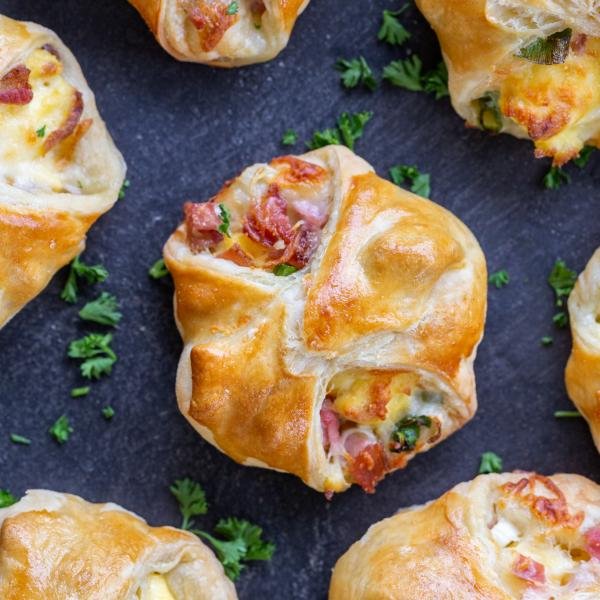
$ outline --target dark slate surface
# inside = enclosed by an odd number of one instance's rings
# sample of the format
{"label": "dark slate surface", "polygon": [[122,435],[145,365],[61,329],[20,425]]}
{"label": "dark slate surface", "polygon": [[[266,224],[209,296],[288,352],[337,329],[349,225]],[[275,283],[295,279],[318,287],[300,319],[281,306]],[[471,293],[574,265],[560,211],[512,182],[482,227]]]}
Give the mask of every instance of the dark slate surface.
{"label": "dark slate surface", "polygon": [[[58,274],[46,291],[0,332],[0,485],[20,494],[32,486],[74,492],[94,501],[113,500],[146,517],[153,524],[178,524],[178,513],[167,487],[176,478],[192,476],[205,486],[212,509],[201,525],[208,528],[221,516],[236,515],[260,523],[278,548],[274,561],[249,567],[237,585],[241,599],[272,598],[325,599],[330,571],[337,557],[373,523],[391,514],[399,507],[426,501],[476,473],[480,453],[492,449],[504,457],[506,468],[575,472],[600,480],[600,463],[583,421],[555,421],[553,410],[570,407],[562,381],[570,343],[568,332],[553,329],[553,297],[545,279],[557,256],[579,271],[600,241],[600,155],[581,173],[573,166],[573,183],[559,192],[544,191],[539,182],[548,164],[533,159],[530,144],[507,137],[494,138],[466,129],[447,101],[384,86],[375,93],[343,91],[332,66],[337,57],[364,54],[377,69],[411,49],[420,53],[428,67],[435,65],[439,51],[433,35],[415,10],[404,19],[414,36],[404,50],[394,50],[376,42],[380,11],[390,4],[385,1],[314,0],[300,20],[288,49],[270,64],[230,72],[177,63],[161,50],[133,9],[125,1],[83,2],[75,0],[0,0],[0,10],[12,17],[36,21],[55,29],[79,59],[111,131],[128,162],[131,187],[127,195],[90,233],[86,260],[105,263],[112,275],[102,287],[122,299],[124,318],[114,340],[120,359],[111,377],[94,384],[89,398],[71,400],[69,389],[83,384],[76,365],[65,356],[67,342],[91,329],[78,321],[77,311],[57,297],[66,273]],[[313,130],[331,126],[341,110],[367,110],[376,114],[356,150],[383,174],[394,163],[416,164],[433,176],[433,198],[453,211],[473,229],[487,254],[490,270],[509,269],[512,283],[502,290],[490,289],[488,328],[476,362],[480,407],[475,420],[449,440],[384,481],[374,497],[353,489],[329,502],[291,476],[238,466],[202,441],[178,414],[173,390],[180,343],[171,312],[171,283],[150,281],[146,273],[179,218],[183,199],[206,199],[243,166],[285,152],[278,142],[284,130],[292,126],[307,140]],[[71,418],[76,431],[66,446],[60,448],[46,433],[51,423],[64,412]],[[31,447],[13,446],[7,438],[12,431],[33,438]],[[104,422],[99,409],[109,403],[117,410],[113,423]],[[541,336],[554,334],[554,347],[540,347]]]}

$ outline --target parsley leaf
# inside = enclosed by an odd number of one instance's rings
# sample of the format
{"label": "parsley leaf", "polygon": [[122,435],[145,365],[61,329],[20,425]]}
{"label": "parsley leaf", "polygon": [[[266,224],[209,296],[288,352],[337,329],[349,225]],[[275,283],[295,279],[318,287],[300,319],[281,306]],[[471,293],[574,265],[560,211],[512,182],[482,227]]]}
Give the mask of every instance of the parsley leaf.
{"label": "parsley leaf", "polygon": [[190,530],[193,525],[193,517],[206,514],[208,510],[208,504],[206,500],[205,493],[201,485],[188,478],[181,480],[177,480],[170,488],[171,493],[175,496],[179,504],[179,508],[183,518],[181,528],[185,530]]}
{"label": "parsley leaf", "polygon": [[448,83],[448,73],[446,65],[444,61],[440,61],[434,69],[428,72],[423,76],[422,81],[424,91],[434,94],[436,100],[449,96]]}
{"label": "parsley leaf", "polygon": [[272,272],[277,276],[288,276],[298,271],[298,269],[292,265],[287,264],[283,263],[275,266]]}
{"label": "parsley leaf", "polygon": [[9,491],[4,489],[0,489],[0,508],[6,508],[15,504],[17,500]]}
{"label": "parsley leaf", "polygon": [[275,545],[262,539],[262,529],[246,520],[234,518],[220,519],[215,528],[215,533],[225,539],[218,539],[203,531],[193,531],[198,535],[209,541],[213,546],[218,557],[221,562],[228,577],[234,582],[245,568],[244,561],[257,560],[270,560],[275,550]]}
{"label": "parsley leaf", "polygon": [[410,6],[406,4],[397,11],[384,10],[382,16],[382,22],[381,27],[378,33],[378,39],[392,45],[400,46],[410,39],[411,35],[397,18],[401,14]]}
{"label": "parsley leaf", "polygon": [[341,72],[341,79],[343,86],[349,89],[362,85],[371,91],[375,90],[377,86],[377,82],[374,77],[371,69],[363,56],[349,60],[341,59],[336,62],[336,69]]}
{"label": "parsley leaf", "polygon": [[81,387],[73,388],[70,394],[72,398],[77,398],[85,396],[89,393],[91,388],[88,386],[83,386]]}
{"label": "parsley leaf", "polygon": [[11,442],[21,445],[31,445],[31,441],[30,439],[20,435],[12,433],[10,437]]}
{"label": "parsley leaf", "polygon": [[423,91],[422,74],[422,61],[417,55],[413,55],[407,59],[401,60],[393,61],[383,69],[383,78],[388,81],[393,85],[399,87],[412,91]]}
{"label": "parsley leaf", "polygon": [[95,300],[87,303],[79,312],[80,319],[110,326],[116,326],[122,318],[122,314],[117,310],[119,306],[118,302],[115,296],[103,291],[100,296]]}
{"label": "parsley leaf", "polygon": [[234,0],[228,6],[226,11],[227,15],[233,15],[237,14],[239,10],[239,6],[238,2]]}
{"label": "parsley leaf", "polygon": [[284,145],[291,146],[296,144],[298,140],[298,136],[297,132],[289,128],[283,135],[281,140],[281,144]]}
{"label": "parsley leaf", "polygon": [[366,123],[372,118],[373,113],[366,111],[352,114],[345,112],[340,115],[337,122],[337,128],[333,129],[328,129],[314,133],[312,138],[307,144],[308,148],[312,150],[332,144],[344,144],[353,151],[355,142],[362,137]]}
{"label": "parsley leaf", "polygon": [[571,181],[571,176],[567,173],[560,167],[552,166],[546,174],[543,179],[543,184],[546,189],[555,190],[559,189],[563,184],[569,184]]}
{"label": "parsley leaf", "polygon": [[90,334],[80,339],[71,342],[68,349],[68,356],[72,358],[83,359],[80,368],[82,375],[89,379],[93,378],[98,379],[102,376],[110,374],[113,366],[117,359],[116,355],[110,346],[112,339],[112,334]]}
{"label": "parsley leaf", "polygon": [[221,203],[218,206],[218,213],[221,220],[221,224],[217,228],[219,232],[228,237],[231,237],[230,233],[231,215],[229,211],[225,205]]}
{"label": "parsley leaf", "polygon": [[540,341],[540,342],[542,345],[547,347],[552,345],[553,344],[553,340],[552,336],[543,336]]}
{"label": "parsley leaf", "polygon": [[44,125],[43,126],[36,130],[36,132],[35,132],[37,137],[41,138],[45,137],[46,133],[46,129],[47,127],[48,126]]}
{"label": "parsley leaf", "polygon": [[499,289],[507,285],[510,280],[508,272],[505,270],[500,270],[489,275],[489,283]]}
{"label": "parsley leaf", "polygon": [[108,271],[101,265],[97,265],[91,266],[87,265],[80,260],[80,256],[77,256],[71,263],[68,277],[64,288],[61,293],[61,298],[67,302],[72,303],[77,302],[79,289],[78,286],[78,279],[82,279],[88,283],[93,284],[105,281],[108,276]]}
{"label": "parsley leaf", "polygon": [[50,427],[49,432],[59,444],[63,444],[67,442],[71,434],[74,430],[70,425],[69,421],[66,415],[63,415],[57,419],[57,421]]}
{"label": "parsley leaf", "polygon": [[314,132],[312,139],[307,143],[307,147],[312,150],[327,146],[328,145],[339,145],[342,143],[339,132],[337,128]]}
{"label": "parsley leaf", "polygon": [[567,267],[565,262],[557,259],[548,278],[548,282],[555,294],[556,302],[556,306],[560,307],[564,306],[566,300],[572,291],[577,279],[577,273]]}
{"label": "parsley leaf", "polygon": [[554,417],[557,418],[578,418],[583,416],[577,411],[560,410],[554,412]]}
{"label": "parsley leaf", "polygon": [[130,181],[126,178],[123,182],[119,192],[118,197],[119,200],[123,200],[125,198],[127,191],[130,186]]}
{"label": "parsley leaf", "polygon": [[149,276],[154,279],[159,279],[168,276],[169,272],[164,261],[164,259],[160,258],[152,265],[148,272]]}
{"label": "parsley leaf", "polygon": [[110,406],[107,406],[101,409],[103,410],[101,411],[103,416],[106,420],[110,420],[114,417],[115,413],[114,409]]}
{"label": "parsley leaf", "polygon": [[390,177],[393,183],[399,186],[407,180],[411,185],[410,190],[414,193],[419,195],[425,198],[429,198],[431,190],[430,187],[430,175],[425,173],[421,173],[416,166],[398,165],[390,168]]}
{"label": "parsley leaf", "polygon": [[588,163],[595,148],[591,146],[584,146],[577,157],[573,159],[573,163],[580,168],[584,168]]}
{"label": "parsley leaf", "polygon": [[409,415],[400,420],[395,426],[392,436],[392,441],[391,451],[398,452],[410,451],[414,449],[417,443],[421,433],[421,427],[431,427],[432,423],[431,418],[425,415],[415,416]]}
{"label": "parsley leaf", "polygon": [[481,456],[481,460],[479,470],[479,474],[501,473],[503,468],[503,463],[502,458],[493,452],[484,452]]}

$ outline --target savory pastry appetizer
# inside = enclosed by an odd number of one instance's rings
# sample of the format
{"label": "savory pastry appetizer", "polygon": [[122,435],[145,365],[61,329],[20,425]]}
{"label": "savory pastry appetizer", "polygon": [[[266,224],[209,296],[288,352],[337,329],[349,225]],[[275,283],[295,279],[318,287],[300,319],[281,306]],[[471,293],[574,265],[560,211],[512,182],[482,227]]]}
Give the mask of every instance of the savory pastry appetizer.
{"label": "savory pastry appetizer", "polygon": [[416,453],[425,451],[461,427],[476,411],[473,359],[483,331],[486,306],[486,265],[478,243],[466,226],[445,209],[379,178],[367,163],[342,146],[329,146],[298,157],[286,156],[249,167],[228,183],[208,203],[184,205],[185,220],[165,245],[165,261],[175,281],[175,317],[185,344],[178,371],[177,393],[180,410],[203,437],[239,463],[294,473],[311,487],[329,494],[345,490],[354,482],[370,493],[386,473],[405,466]]}
{"label": "savory pastry appetizer", "polygon": [[233,585],[225,575],[221,565],[211,551],[193,534],[169,527],[150,527],[139,517],[114,504],[91,504],[75,496],[44,490],[33,490],[14,506],[0,510],[0,597],[4,600],[39,600],[75,598],[84,600],[235,600],[237,596]]}
{"label": "savory pastry appetizer", "polygon": [[139,11],[163,48],[177,59],[223,67],[236,67],[270,60],[286,47],[296,20],[310,0],[128,0]]}
{"label": "savory pastry appetizer", "polygon": [[329,600],[378,600],[388,599],[417,600],[591,600],[600,596],[600,486],[579,475],[560,474],[548,477],[521,472],[479,476],[471,482],[461,483],[433,502],[404,510],[376,524],[340,558],[334,569],[330,589]]}
{"label": "savory pastry appetizer", "polygon": [[449,72],[449,88],[454,108],[471,125],[493,133],[504,132],[534,141],[536,157],[552,157],[555,165],[560,165],[577,156],[585,144],[600,147],[600,15],[597,2],[571,0],[417,0],[417,4],[438,35]]}
{"label": "savory pastry appetizer", "polygon": [[53,32],[34,24],[18,22],[0,15],[0,248],[0,327],[43,289],[55,272],[83,250],[86,232],[96,219],[110,208],[117,199],[125,171],[124,162],[109,136],[95,105],[94,98],[74,57]]}
{"label": "savory pastry appetizer", "polygon": [[580,276],[569,298],[568,304],[573,342],[573,347],[566,371],[566,383],[568,394],[589,424],[596,446],[600,452],[600,248],[593,255],[586,268]]}

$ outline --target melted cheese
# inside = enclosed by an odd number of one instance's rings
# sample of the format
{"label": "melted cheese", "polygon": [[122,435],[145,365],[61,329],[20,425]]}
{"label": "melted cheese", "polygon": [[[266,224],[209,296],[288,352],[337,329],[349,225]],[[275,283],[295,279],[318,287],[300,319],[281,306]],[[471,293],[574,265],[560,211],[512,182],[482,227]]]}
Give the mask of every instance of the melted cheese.
{"label": "melted cheese", "polygon": [[0,177],[10,184],[29,191],[77,191],[78,184],[77,173],[72,171],[65,173],[66,165],[60,163],[56,147],[48,152],[44,152],[44,142],[50,133],[60,128],[67,118],[72,108],[76,90],[62,76],[63,66],[59,59],[45,49],[39,49],[32,52],[24,63],[30,71],[29,81],[33,92],[33,98],[27,106],[0,104]]}
{"label": "melted cheese", "polygon": [[169,588],[164,576],[157,574],[151,574],[148,580],[148,586],[146,592],[143,596],[144,600],[175,600],[175,599]]}

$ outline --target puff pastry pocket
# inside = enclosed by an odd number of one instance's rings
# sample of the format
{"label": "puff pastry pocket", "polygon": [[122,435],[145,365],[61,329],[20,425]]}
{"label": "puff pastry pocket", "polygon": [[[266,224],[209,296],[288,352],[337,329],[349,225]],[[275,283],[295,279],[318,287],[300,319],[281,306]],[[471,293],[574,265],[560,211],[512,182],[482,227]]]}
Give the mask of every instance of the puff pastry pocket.
{"label": "puff pastry pocket", "polygon": [[584,145],[600,146],[600,13],[598,2],[589,0],[417,0],[417,4],[438,35],[449,72],[449,87],[454,109],[471,125],[494,133],[503,132],[533,140],[537,157],[552,157],[555,165],[560,165],[577,156]]}
{"label": "puff pastry pocket", "polygon": [[378,177],[367,163],[343,147],[332,146],[297,157],[287,156],[247,168],[206,204],[185,204],[186,219],[165,245],[165,259],[175,282],[175,315],[185,345],[178,370],[177,393],[180,410],[205,439],[242,464],[266,467],[295,474],[312,488],[330,493],[344,490],[355,482],[371,493],[386,473],[405,466],[412,456],[433,446],[463,425],[476,409],[473,369],[476,348],[482,335],[486,305],[486,266],[480,247],[468,229],[449,212]]}
{"label": "puff pastry pocket", "polygon": [[109,210],[117,198],[125,173],[124,161],[113,143],[97,110],[93,96],[74,57],[54,33],[35,24],[19,22],[0,16],[0,327],[43,289],[55,272],[83,250],[86,231],[100,215]]}
{"label": "puff pastry pocket", "polygon": [[562,474],[546,477],[531,473],[519,473],[480,476],[472,481],[459,484],[434,502],[404,510],[376,524],[338,560],[333,573],[328,600],[454,600],[458,599],[483,600],[591,599],[600,597],[600,487],[586,478],[576,475]]}
{"label": "puff pastry pocket", "polygon": [[150,527],[139,517],[114,504],[91,504],[75,496],[43,490],[33,490],[14,506],[0,510],[0,597],[4,600],[47,600],[51,598],[76,598],[82,600],[235,600],[237,596],[233,585],[225,575],[221,565],[211,551],[195,535],[169,527]]}
{"label": "puff pastry pocket", "polygon": [[566,383],[568,394],[589,424],[596,445],[600,452],[600,248],[592,257],[584,271],[580,276],[569,298],[569,313],[573,342],[572,352],[566,370]]}
{"label": "puff pastry pocket", "polygon": [[285,48],[296,20],[310,0],[128,0],[139,11],[163,48],[177,59],[223,67],[236,67],[270,60]]}

